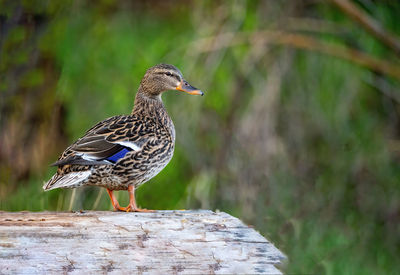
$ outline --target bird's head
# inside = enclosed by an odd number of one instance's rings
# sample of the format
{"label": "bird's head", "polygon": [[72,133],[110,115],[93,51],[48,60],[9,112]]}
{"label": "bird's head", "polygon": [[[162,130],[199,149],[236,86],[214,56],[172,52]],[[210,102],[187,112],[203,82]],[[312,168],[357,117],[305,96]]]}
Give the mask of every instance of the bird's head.
{"label": "bird's head", "polygon": [[155,97],[159,96],[163,92],[169,90],[176,90],[180,91],[185,92],[192,95],[203,95],[204,93],[200,90],[192,86],[183,78],[182,74],[179,69],[172,65],[166,64],[159,64],[152,67],[147,70],[141,82],[140,88],[141,92],[150,97]]}

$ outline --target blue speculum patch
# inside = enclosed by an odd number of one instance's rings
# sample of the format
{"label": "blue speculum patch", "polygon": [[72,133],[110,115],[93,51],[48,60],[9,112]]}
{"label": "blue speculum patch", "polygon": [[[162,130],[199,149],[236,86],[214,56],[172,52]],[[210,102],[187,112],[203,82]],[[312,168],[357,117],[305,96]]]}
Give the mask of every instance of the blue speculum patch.
{"label": "blue speculum patch", "polygon": [[113,155],[107,158],[106,160],[110,161],[114,163],[116,163],[119,159],[123,158],[126,154],[127,153],[130,151],[132,151],[132,149],[124,147],[124,148]]}

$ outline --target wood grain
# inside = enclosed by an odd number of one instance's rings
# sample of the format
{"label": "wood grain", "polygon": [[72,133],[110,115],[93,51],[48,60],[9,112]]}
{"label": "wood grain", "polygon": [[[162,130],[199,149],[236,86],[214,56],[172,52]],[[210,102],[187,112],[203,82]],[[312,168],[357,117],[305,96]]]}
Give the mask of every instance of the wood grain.
{"label": "wood grain", "polygon": [[243,224],[240,220],[222,212],[217,213],[198,209],[197,211],[158,211],[154,213],[90,212],[67,213],[63,212],[0,212],[0,274],[31,273],[66,273],[79,274],[84,272],[90,274],[99,273],[168,274],[228,274],[236,273],[281,274],[275,265],[280,264],[286,258],[283,254],[255,230]]}

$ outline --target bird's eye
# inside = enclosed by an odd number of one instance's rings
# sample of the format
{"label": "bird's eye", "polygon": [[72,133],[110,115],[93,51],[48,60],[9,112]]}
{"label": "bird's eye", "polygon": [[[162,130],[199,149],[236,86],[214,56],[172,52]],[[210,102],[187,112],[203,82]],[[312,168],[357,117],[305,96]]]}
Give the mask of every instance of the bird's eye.
{"label": "bird's eye", "polygon": [[166,72],[165,75],[169,76],[173,76],[172,75],[170,72]]}

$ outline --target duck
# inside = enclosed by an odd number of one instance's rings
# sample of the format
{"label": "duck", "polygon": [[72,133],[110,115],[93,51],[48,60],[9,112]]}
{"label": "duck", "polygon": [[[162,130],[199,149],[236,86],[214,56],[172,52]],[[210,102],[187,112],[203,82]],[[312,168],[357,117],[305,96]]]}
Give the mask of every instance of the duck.
{"label": "duck", "polygon": [[[115,211],[138,212],[153,212],[153,210],[142,209],[137,206],[135,198],[135,190],[158,174],[172,160],[175,144],[175,128],[172,120],[168,114],[161,98],[164,92],[170,90],[176,90],[192,95],[205,95],[202,91],[192,86],[186,81],[178,68],[169,64],[158,64],[148,69],[141,81],[135,97],[134,106],[131,114],[114,116],[97,123],[92,127],[81,137],[65,149],[56,162],[51,165],[57,167],[57,171],[43,187],[45,191],[60,188],[75,188],[83,186],[97,186],[106,188],[112,204]],[[125,207],[120,206],[113,192],[119,190],[127,190],[129,194],[129,204]]]}

